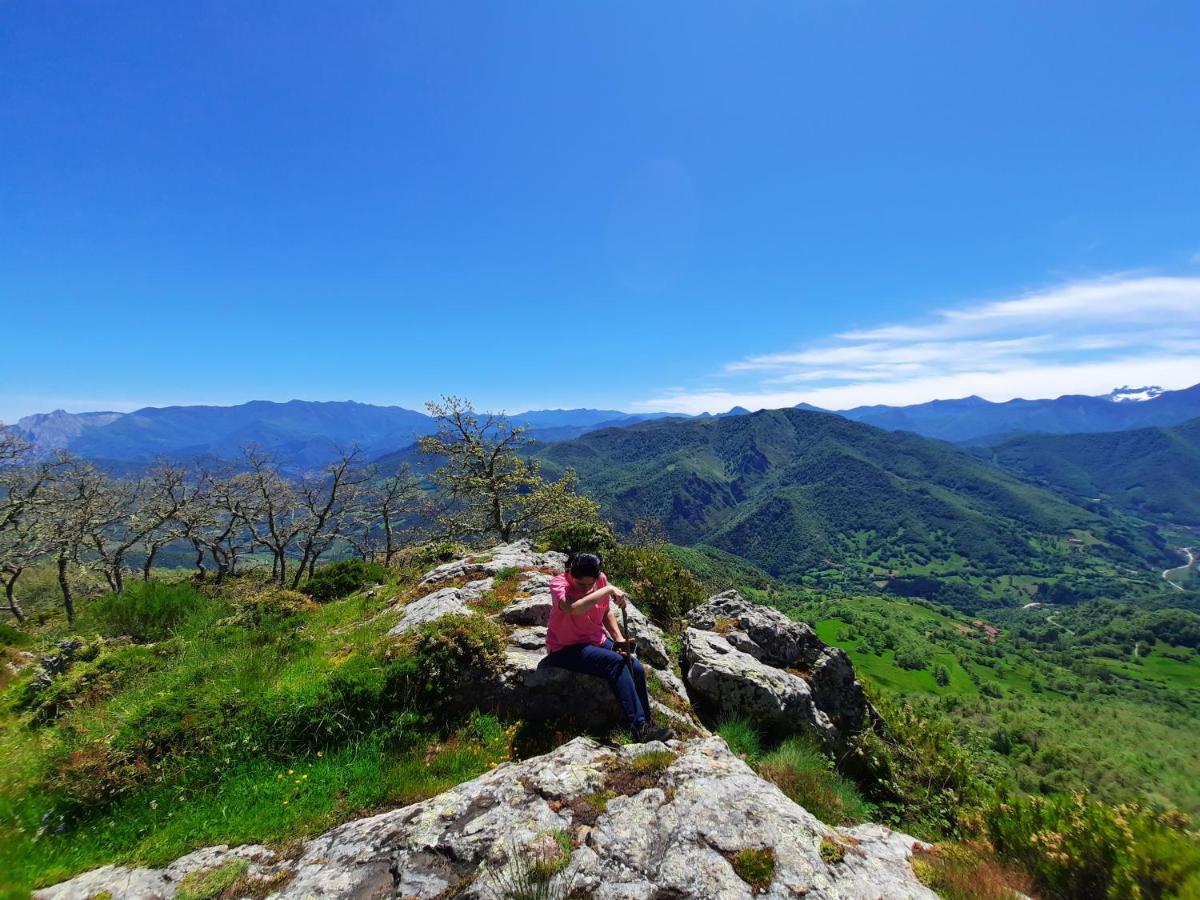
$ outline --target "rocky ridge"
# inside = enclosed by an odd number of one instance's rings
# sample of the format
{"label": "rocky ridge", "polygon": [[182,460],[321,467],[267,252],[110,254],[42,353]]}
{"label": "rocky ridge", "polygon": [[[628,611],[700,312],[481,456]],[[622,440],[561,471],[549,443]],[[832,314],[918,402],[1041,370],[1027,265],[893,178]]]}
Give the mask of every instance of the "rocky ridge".
{"label": "rocky ridge", "polygon": [[[659,900],[674,898],[810,897],[815,898],[933,898],[911,871],[912,838],[872,824],[838,829],[823,824],[756,773],[702,726],[699,713],[742,713],[785,731],[808,731],[835,743],[876,720],[844,654],[821,643],[808,627],[726,591],[694,610],[684,634],[682,660],[674,661],[663,633],[630,605],[630,630],[639,640],[639,654],[665,703],[653,700],[658,715],[671,717],[689,739],[612,748],[584,736],[524,762],[509,763],[428,800],[340,826],[305,842],[289,856],[258,845],[198,849],[163,869],[99,868],[36,894],[45,898],[174,898],[189,874],[237,865],[247,894],[283,897],[505,897],[532,872],[541,877],[548,896]],[[449,615],[486,615],[503,625],[508,636],[505,671],[472,693],[472,701],[526,718],[559,717],[565,709],[581,727],[609,727],[621,720],[619,708],[599,679],[555,669],[540,669],[550,605],[549,578],[566,563],[561,553],[537,553],[524,541],[438,566],[385,614],[395,616],[394,636]],[[748,881],[741,859],[755,853],[759,876]],[[497,605],[494,588],[517,583],[506,603]]]}
{"label": "rocky ridge", "polygon": [[[107,891],[113,900],[174,897],[187,874],[241,862],[248,893],[259,883],[272,886],[269,896],[284,898],[502,898],[539,870],[547,880],[545,896],[630,900],[770,898],[932,900],[937,896],[917,880],[910,865],[915,839],[874,824],[838,829],[825,825],[758,776],[717,737],[610,748],[580,737],[545,755],[505,765],[428,800],[342,825],[304,843],[291,858],[259,845],[203,848],[160,870],[107,866],[35,894],[44,900],[86,900]],[[739,870],[746,853],[759,853],[768,874],[750,883]]]}

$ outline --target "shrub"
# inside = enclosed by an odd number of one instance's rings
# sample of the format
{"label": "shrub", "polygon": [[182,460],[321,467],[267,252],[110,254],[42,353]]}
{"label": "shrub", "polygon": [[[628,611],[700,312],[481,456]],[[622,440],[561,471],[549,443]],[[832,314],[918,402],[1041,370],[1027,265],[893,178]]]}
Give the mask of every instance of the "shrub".
{"label": "shrub", "polygon": [[185,582],[167,583],[156,581],[140,581],[132,584],[119,594],[109,594],[97,600],[89,611],[89,617],[102,632],[110,636],[128,636],[136,642],[160,640],[171,635],[178,626],[210,603],[193,586]]}
{"label": "shrub", "polygon": [[986,832],[999,853],[1023,866],[1045,893],[1071,900],[1090,898],[1154,898],[1178,894],[1186,883],[1200,876],[1200,848],[1186,830],[1186,820],[1177,813],[1159,813],[1134,804],[1108,806],[1075,794],[1050,797],[1007,797],[990,807],[984,814]]}
{"label": "shrub", "polygon": [[587,522],[560,525],[546,530],[539,536],[538,547],[542,550],[553,550],[568,554],[575,552],[596,552],[606,556],[612,553],[618,544],[611,526],[605,523],[593,523]]}
{"label": "shrub", "polygon": [[960,811],[979,808],[991,795],[989,780],[979,768],[978,757],[960,742],[949,719],[943,716],[925,716],[906,702],[896,702],[877,694],[870,699],[886,724],[880,731],[866,730],[851,738],[842,761],[843,769],[853,774],[869,800],[873,802],[888,821],[934,837],[958,835]]}
{"label": "shrub", "polygon": [[298,592],[276,588],[265,590],[234,601],[234,615],[222,620],[222,624],[235,626],[251,631],[269,631],[290,623],[307,611],[315,610],[316,606],[308,596]]}
{"label": "shrub", "polygon": [[382,583],[388,580],[389,571],[385,566],[355,558],[335,562],[318,568],[304,586],[303,592],[317,601],[324,602],[343,598],[374,582]]}
{"label": "shrub", "polygon": [[490,680],[501,672],[505,664],[506,633],[500,625],[488,618],[477,615],[449,615],[419,626],[406,634],[387,651],[387,659],[394,664],[389,671],[390,689],[424,710],[442,709],[478,699],[479,682]]}
{"label": "shrub", "polygon": [[0,647],[20,647],[27,646],[30,642],[29,636],[22,631],[6,623],[0,622]]}
{"label": "shrub", "polygon": [[125,644],[105,647],[91,660],[77,662],[56,678],[43,690],[28,697],[30,707],[33,711],[33,721],[42,724],[54,721],[72,710],[108,698],[126,681],[138,675],[152,671],[161,665],[162,657],[154,648]]}
{"label": "shrub", "polygon": [[676,628],[693,607],[703,602],[708,596],[702,583],[685,568],[678,564],[664,549],[657,547],[633,547],[622,545],[611,552],[606,565],[608,575],[628,581],[633,598],[638,605],[651,619],[668,628]]}
{"label": "shrub", "polygon": [[787,739],[775,749],[762,757],[757,766],[760,775],[775,784],[791,799],[825,822],[831,824],[850,824],[863,821],[870,816],[871,809],[852,784],[834,771],[832,762],[812,740],[800,736]]}
{"label": "shrub", "polygon": [[902,668],[912,670],[919,670],[927,668],[933,662],[932,649],[926,644],[910,641],[900,645],[895,652],[895,663]]}
{"label": "shrub", "polygon": [[969,843],[943,843],[930,850],[915,849],[912,867],[919,880],[936,891],[945,900],[1010,900],[1019,895],[1031,896],[1033,892],[1032,881],[1026,874],[999,860],[993,849],[984,842]]}

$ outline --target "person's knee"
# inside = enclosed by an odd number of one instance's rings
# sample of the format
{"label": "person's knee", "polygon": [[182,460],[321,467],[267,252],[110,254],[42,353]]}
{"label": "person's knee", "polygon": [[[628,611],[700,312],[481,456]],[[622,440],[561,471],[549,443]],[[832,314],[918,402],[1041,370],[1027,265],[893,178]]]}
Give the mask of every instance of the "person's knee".
{"label": "person's knee", "polygon": [[624,660],[618,655],[614,654],[614,658],[606,661],[606,673],[608,678],[618,679],[622,676],[626,668]]}

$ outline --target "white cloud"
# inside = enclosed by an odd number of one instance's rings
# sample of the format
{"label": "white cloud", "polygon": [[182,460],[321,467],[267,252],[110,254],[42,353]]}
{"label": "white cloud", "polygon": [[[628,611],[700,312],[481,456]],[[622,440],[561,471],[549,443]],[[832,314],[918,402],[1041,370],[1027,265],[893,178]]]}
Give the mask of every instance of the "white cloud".
{"label": "white cloud", "polygon": [[895,323],[841,333],[793,350],[760,354],[725,363],[718,372],[720,386],[665,391],[633,404],[633,409],[715,413],[737,405],[753,409],[791,406],[803,402],[834,409],[877,403],[901,405],[975,394],[992,400],[1057,396],[1070,393],[1101,394],[1125,383],[1159,384],[1171,390],[1200,382],[1200,278],[1127,276],[1072,283],[1018,297],[940,311],[928,321]]}

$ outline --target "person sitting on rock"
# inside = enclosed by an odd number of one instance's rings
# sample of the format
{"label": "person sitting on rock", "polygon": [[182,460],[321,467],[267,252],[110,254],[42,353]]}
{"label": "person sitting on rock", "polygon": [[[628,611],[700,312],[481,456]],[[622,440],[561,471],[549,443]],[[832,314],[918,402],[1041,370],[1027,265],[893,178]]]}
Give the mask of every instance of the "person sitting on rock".
{"label": "person sitting on rock", "polygon": [[652,724],[644,667],[632,656],[609,600],[614,601],[623,610],[627,601],[625,592],[609,583],[601,568],[600,557],[592,553],[576,553],[569,556],[566,571],[551,580],[550,589],[553,601],[548,623],[546,640],[548,655],[539,662],[539,667],[556,667],[605,678],[611,690],[624,709],[628,725],[636,741],[670,740],[675,732]]}

